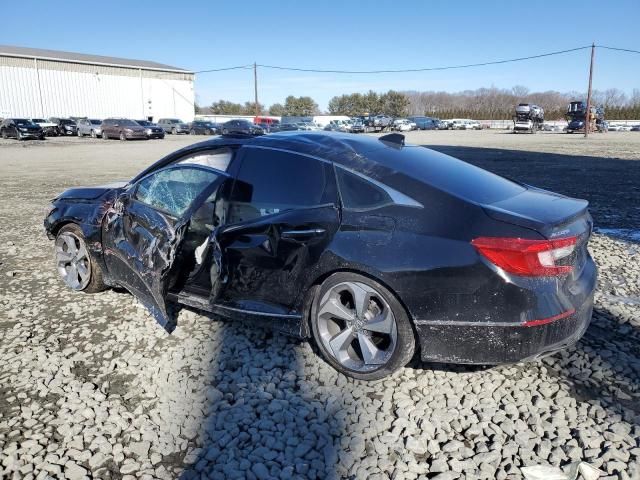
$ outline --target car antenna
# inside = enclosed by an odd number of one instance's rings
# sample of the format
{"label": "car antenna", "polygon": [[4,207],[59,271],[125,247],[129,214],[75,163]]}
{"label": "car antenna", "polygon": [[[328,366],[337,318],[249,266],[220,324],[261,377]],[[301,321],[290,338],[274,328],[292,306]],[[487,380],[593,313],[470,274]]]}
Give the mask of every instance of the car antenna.
{"label": "car antenna", "polygon": [[379,140],[386,143],[390,143],[401,147],[405,145],[405,136],[402,134],[396,133],[393,133],[385,135],[379,137]]}

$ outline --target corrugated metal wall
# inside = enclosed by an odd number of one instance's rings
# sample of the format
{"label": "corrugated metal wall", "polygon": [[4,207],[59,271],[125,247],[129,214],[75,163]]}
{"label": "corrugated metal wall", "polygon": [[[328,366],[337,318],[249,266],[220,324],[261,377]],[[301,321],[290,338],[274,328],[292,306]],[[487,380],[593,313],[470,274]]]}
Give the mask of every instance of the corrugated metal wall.
{"label": "corrugated metal wall", "polygon": [[164,117],[176,117],[186,121],[192,120],[194,115],[193,74],[176,73],[43,60],[38,60],[0,56],[0,116],[28,117],[77,116],[86,116],[94,118],[104,118],[112,116],[135,118],[153,117],[155,121]]}

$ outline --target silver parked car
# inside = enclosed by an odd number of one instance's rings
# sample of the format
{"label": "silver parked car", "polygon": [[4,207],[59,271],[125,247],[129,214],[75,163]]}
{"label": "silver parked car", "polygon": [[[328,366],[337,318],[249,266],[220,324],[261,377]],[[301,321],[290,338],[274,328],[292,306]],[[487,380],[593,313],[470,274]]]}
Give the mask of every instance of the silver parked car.
{"label": "silver parked car", "polygon": [[88,135],[94,138],[101,136],[102,132],[101,128],[102,120],[94,119],[82,119],[77,121],[77,133],[78,137],[82,137]]}
{"label": "silver parked car", "polygon": [[173,118],[163,118],[158,121],[158,126],[162,128],[166,133],[177,134],[181,133],[188,134],[190,129],[188,124],[179,119]]}

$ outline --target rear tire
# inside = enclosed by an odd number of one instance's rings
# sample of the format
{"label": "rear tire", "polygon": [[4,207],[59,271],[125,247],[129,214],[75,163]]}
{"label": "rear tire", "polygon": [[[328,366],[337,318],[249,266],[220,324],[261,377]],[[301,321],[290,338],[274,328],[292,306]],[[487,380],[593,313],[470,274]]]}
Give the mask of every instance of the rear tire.
{"label": "rear tire", "polygon": [[190,135],[196,135],[196,131],[193,129],[189,131]]}
{"label": "rear tire", "polygon": [[334,368],[345,375],[359,380],[378,380],[390,375],[406,365],[414,355],[416,341],[412,324],[404,308],[392,293],[385,287],[373,279],[350,272],[340,272],[332,275],[323,282],[313,300],[309,317],[310,329],[316,345],[322,357]]}
{"label": "rear tire", "polygon": [[[86,240],[80,227],[75,224],[69,224],[62,227],[56,235],[56,266],[63,280],[70,288],[87,293],[96,293],[104,290],[107,288],[104,282],[102,268],[91,252],[87,249]],[[64,245],[65,241],[74,243],[78,252],[84,252],[86,260],[83,263],[88,270],[89,279],[88,282],[79,279],[77,285],[69,282],[61,273],[62,266],[61,262],[64,262],[59,251]]]}
{"label": "rear tire", "polygon": [[177,135],[177,130],[174,126],[174,128],[172,128],[171,132],[173,135]]}

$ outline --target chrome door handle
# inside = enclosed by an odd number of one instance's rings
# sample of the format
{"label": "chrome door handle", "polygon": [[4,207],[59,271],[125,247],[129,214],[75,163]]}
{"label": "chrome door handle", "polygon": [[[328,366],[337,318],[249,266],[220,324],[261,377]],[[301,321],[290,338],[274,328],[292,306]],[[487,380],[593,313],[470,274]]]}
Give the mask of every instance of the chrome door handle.
{"label": "chrome door handle", "polygon": [[281,235],[283,239],[284,238],[289,238],[294,239],[308,237],[317,236],[321,235],[325,233],[325,229],[319,228],[313,229],[297,230],[293,230],[283,231]]}

